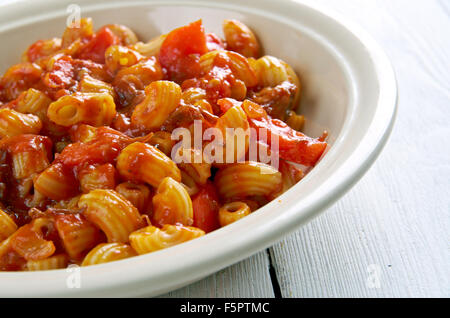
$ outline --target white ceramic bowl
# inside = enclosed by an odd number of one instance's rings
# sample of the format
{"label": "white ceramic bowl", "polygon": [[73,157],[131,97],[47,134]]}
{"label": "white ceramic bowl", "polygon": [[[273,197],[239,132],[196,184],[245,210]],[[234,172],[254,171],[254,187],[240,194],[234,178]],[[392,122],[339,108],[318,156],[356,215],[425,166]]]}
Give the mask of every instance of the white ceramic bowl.
{"label": "white ceramic bowl", "polygon": [[[0,297],[35,296],[150,296],[157,295],[193,282],[231,264],[243,259],[268,246],[299,227],[333,203],[356,183],[374,161],[386,142],[394,121],[397,95],[394,73],[385,55],[369,36],[352,24],[335,14],[304,1],[240,0],[133,1],[99,0],[94,2],[77,0],[83,17],[92,16],[96,27],[109,23],[121,23],[134,29],[145,40],[202,17],[206,30],[221,34],[221,23],[224,18],[238,19],[251,26],[258,36],[266,53],[284,59],[299,73],[304,87],[302,111],[308,118],[306,132],[316,137],[325,129],[329,130],[331,148],[318,165],[300,182],[278,198],[244,219],[193,241],[150,254],[106,264],[83,268],[78,272],[59,270],[40,272],[0,272]],[[0,72],[4,72],[8,66],[19,61],[20,54],[35,40],[61,35],[68,15],[66,8],[73,0],[64,1],[21,1],[0,5]],[[68,288],[67,281],[79,273],[81,288]]]}

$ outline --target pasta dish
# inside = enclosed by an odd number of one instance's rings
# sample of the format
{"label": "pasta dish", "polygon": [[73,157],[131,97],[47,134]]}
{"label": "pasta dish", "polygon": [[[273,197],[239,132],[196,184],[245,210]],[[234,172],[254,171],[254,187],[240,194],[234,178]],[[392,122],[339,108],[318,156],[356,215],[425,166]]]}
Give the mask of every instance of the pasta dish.
{"label": "pasta dish", "polygon": [[36,41],[23,53],[21,62],[9,68],[0,79],[0,271],[27,271],[64,268],[72,264],[86,266],[109,262],[156,251],[197,238],[239,220],[276,198],[299,181],[319,160],[327,147],[326,132],[317,139],[302,134],[305,118],[298,114],[301,95],[301,82],[293,69],[281,59],[263,54],[261,46],[252,30],[240,21],[226,19],[223,23],[223,37],[205,32],[201,19],[145,42],[139,41],[135,33],[126,26],[115,24],[106,25],[95,31],[91,19],[83,18],[67,26],[61,37]]}

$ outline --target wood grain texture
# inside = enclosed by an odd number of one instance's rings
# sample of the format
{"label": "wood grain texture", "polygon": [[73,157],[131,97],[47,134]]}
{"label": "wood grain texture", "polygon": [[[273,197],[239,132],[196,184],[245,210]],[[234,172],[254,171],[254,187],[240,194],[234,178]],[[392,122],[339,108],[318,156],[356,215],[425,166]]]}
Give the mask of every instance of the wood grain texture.
{"label": "wood grain texture", "polygon": [[[397,120],[391,139],[380,157],[368,173],[347,195],[320,217],[270,249],[281,288],[283,297],[450,297],[450,291],[450,221],[450,121],[450,38],[447,33],[450,28],[450,1],[432,1],[342,0],[338,1],[320,0],[319,3],[330,7],[360,24],[382,45],[391,59],[397,75],[399,90],[399,108]],[[379,286],[372,284],[375,273],[368,270],[378,271]]]}
{"label": "wood grain texture", "polygon": [[274,297],[271,280],[269,273],[269,263],[267,251],[262,251],[249,258],[234,265],[228,267],[200,281],[160,297],[170,297],[179,298],[184,297],[188,298],[209,297],[220,297],[225,298],[244,297],[248,298],[252,297]]}

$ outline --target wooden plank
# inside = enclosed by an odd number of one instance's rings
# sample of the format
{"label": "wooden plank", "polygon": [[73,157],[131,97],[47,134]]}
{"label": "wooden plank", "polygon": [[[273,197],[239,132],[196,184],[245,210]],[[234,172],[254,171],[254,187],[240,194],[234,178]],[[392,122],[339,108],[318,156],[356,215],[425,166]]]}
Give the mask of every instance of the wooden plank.
{"label": "wooden plank", "polygon": [[450,38],[443,33],[450,29],[449,1],[397,1],[320,0],[319,3],[327,5],[350,17],[368,30],[385,49],[392,61],[397,74],[399,87],[399,110],[396,124],[391,140],[374,166],[352,191],[324,214],[270,249],[283,297],[449,297],[450,260],[449,256],[450,168],[450,146],[448,140],[450,133],[450,76],[448,70],[450,54]]}
{"label": "wooden plank", "polygon": [[269,271],[269,261],[267,251],[265,250],[245,260],[224,269],[200,281],[185,287],[161,296],[162,297],[185,298],[214,297],[212,298],[221,297],[225,298],[244,297],[274,297]]}

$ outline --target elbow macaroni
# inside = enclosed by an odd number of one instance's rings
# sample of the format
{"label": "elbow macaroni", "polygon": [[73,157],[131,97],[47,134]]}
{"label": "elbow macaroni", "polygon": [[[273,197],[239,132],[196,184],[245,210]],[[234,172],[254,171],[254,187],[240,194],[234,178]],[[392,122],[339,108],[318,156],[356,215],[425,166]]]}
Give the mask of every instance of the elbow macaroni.
{"label": "elbow macaroni", "polygon": [[274,87],[286,81],[290,82],[297,88],[293,97],[292,103],[294,111],[299,105],[301,93],[301,84],[299,79],[297,75],[290,65],[280,59],[272,56],[266,55],[250,63],[255,69],[258,79],[258,84],[264,87]]}
{"label": "elbow macaroni", "polygon": [[47,137],[28,134],[9,138],[9,140],[7,149],[11,159],[12,176],[17,180],[31,177],[47,168],[50,164],[52,141]]}
{"label": "elbow macaroni", "polygon": [[201,56],[199,61],[201,69],[205,74],[211,70],[215,63],[216,58],[219,57],[226,61],[226,63],[230,68],[234,75],[240,80],[248,87],[252,87],[258,85],[258,79],[255,72],[245,57],[237,53],[230,51],[226,51],[214,50],[216,51],[211,51]]}
{"label": "elbow macaroni", "polygon": [[146,96],[143,102],[136,106],[131,117],[131,124],[136,127],[141,127],[149,131],[156,130],[162,125],[172,111],[179,105],[181,98],[181,89],[179,85],[170,81],[156,81],[148,85],[145,89]]}
{"label": "elbow macaroni", "polygon": [[140,213],[144,213],[151,209],[151,200],[152,196],[151,191],[146,185],[129,182],[125,182],[118,185],[114,190],[119,193],[134,205],[138,209]]}
{"label": "elbow macaroni", "polygon": [[52,101],[49,97],[42,92],[33,88],[31,88],[21,94],[18,98],[17,105],[13,108],[18,112],[26,114],[32,114],[38,116],[41,120],[45,119],[48,106],[49,106]]}
{"label": "elbow macaroni", "polygon": [[89,221],[93,223],[101,229],[105,234],[107,236],[108,242],[128,242],[128,237],[130,233],[143,226],[143,221],[139,212],[132,204],[121,195],[113,190],[103,190],[97,189],[81,196],[78,202],[79,207],[84,209],[83,213]]}
{"label": "elbow macaroni", "polygon": [[100,189],[114,189],[116,181],[116,170],[113,165],[108,163],[103,165],[95,166],[89,166],[80,171],[78,175],[80,186],[81,191],[88,194],[91,190]]}
{"label": "elbow macaroni", "polygon": [[249,129],[249,125],[246,114],[240,106],[236,105],[227,110],[218,120],[216,126],[221,131],[224,138],[225,147],[226,151],[224,153],[226,156],[223,161],[228,163],[235,162],[240,162],[245,156],[249,147],[249,140],[250,136]]}
{"label": "elbow macaroni", "polygon": [[95,78],[91,76],[87,73],[84,73],[80,82],[79,83],[79,91],[83,93],[105,93],[111,95],[112,97],[116,96],[113,88],[111,84],[105,82]]}
{"label": "elbow macaroni", "polygon": [[218,189],[219,194],[225,199],[239,198],[243,198],[251,196],[267,196],[278,191],[281,187],[282,183],[281,173],[269,165],[258,162],[247,162],[245,163],[238,163],[229,165],[219,170],[215,178],[215,183]]}
{"label": "elbow macaroni", "polygon": [[114,101],[111,95],[107,93],[75,93],[75,94],[63,96],[55,102],[50,104],[47,111],[47,115],[50,120],[59,125],[66,127],[82,123],[95,126],[110,125],[116,114],[116,110]]}
{"label": "elbow macaroni", "polygon": [[228,203],[222,206],[219,210],[219,222],[222,227],[232,223],[250,214],[252,212],[247,204],[243,202],[236,201],[234,202]]}
{"label": "elbow macaroni", "polygon": [[205,185],[208,179],[211,175],[211,163],[208,163],[203,156],[202,152],[192,148],[187,149],[180,149],[181,156],[179,164],[178,162],[178,167],[193,180],[196,184],[201,185]]}
{"label": "elbow macaroni", "polygon": [[160,48],[166,37],[166,35],[161,35],[145,43],[139,42],[134,45],[133,48],[141,54],[148,57],[155,56],[159,55]]}
{"label": "elbow macaroni", "polygon": [[102,243],[97,246],[88,253],[82,262],[81,266],[87,266],[105,263],[135,256],[138,254],[127,244],[121,243]]}
{"label": "elbow macaroni", "polygon": [[191,199],[187,191],[180,183],[169,177],[165,177],[159,185],[156,193],[152,200],[153,202],[153,216],[152,218],[153,222],[159,225],[170,224],[181,224],[189,226],[193,224],[193,208]]}
{"label": "elbow macaroni", "polygon": [[17,230],[17,226],[15,223],[7,213],[1,210],[0,211],[0,241],[2,241],[6,239],[11,235]]}
{"label": "elbow macaroni", "polygon": [[130,243],[134,250],[139,254],[144,254],[167,248],[199,237],[204,235],[206,233],[199,228],[177,225],[170,225],[166,224],[161,229],[154,226],[148,226],[130,234]]}
{"label": "elbow macaroni", "polygon": [[78,192],[78,182],[75,178],[72,173],[67,172],[64,167],[60,164],[52,164],[40,174],[34,181],[34,189],[44,196],[50,198],[54,200],[63,200],[75,196]]}
{"label": "elbow macaroni", "polygon": [[138,41],[138,39],[136,35],[131,29],[126,26],[119,24],[109,24],[104,26],[104,28],[107,28],[119,38],[121,44],[125,45],[127,46],[136,44]]}
{"label": "elbow macaroni", "polygon": [[30,271],[37,271],[48,270],[59,269],[67,267],[69,260],[66,254],[60,254],[45,259],[39,260],[31,260],[27,261],[26,266],[27,270]]}
{"label": "elbow macaroni", "polygon": [[173,161],[162,152],[151,145],[139,142],[135,142],[122,150],[117,159],[117,168],[121,176],[131,181],[138,181],[145,182],[154,187],[158,187],[162,180],[166,177],[170,177],[179,182],[181,178],[180,170]]}
{"label": "elbow macaroni", "polygon": [[0,137],[8,137],[17,136],[23,134],[37,134],[41,131],[42,125],[41,120],[37,116],[30,114],[24,114],[11,109],[4,108],[0,110]]}
{"label": "elbow macaroni", "polygon": [[105,53],[105,64],[107,68],[111,73],[115,74],[119,70],[126,67],[130,67],[134,65],[144,58],[137,52],[127,47],[118,45],[113,45],[108,48]]}
{"label": "elbow macaroni", "polygon": [[260,47],[259,43],[254,34],[247,26],[239,21],[235,20],[224,20],[223,25],[223,30],[227,44],[227,48],[231,50],[241,54],[246,57],[258,57],[260,53]]}

